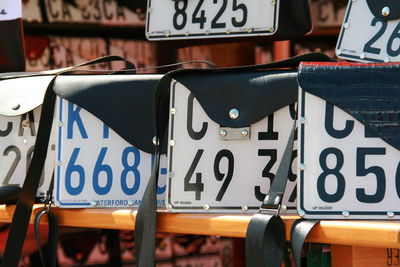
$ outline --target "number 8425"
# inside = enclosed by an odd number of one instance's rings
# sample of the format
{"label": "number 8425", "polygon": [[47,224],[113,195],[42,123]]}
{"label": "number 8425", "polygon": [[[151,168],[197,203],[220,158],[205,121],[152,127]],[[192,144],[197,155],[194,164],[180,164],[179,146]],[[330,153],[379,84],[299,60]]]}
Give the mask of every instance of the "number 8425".
{"label": "number 8425", "polygon": [[[231,8],[232,11],[236,11],[241,12],[241,19],[237,17],[232,17],[231,22],[234,27],[242,27],[246,24],[248,15],[248,11],[247,7],[244,3],[240,3],[236,0],[232,0],[232,6],[228,7],[228,0],[213,0],[213,4],[223,3],[215,16],[211,22],[211,29],[218,29],[226,27],[226,22],[220,21],[221,17],[227,9]],[[173,18],[173,25],[176,30],[182,30],[187,25],[188,15],[187,10],[188,4],[188,0],[174,0],[174,4],[175,12]],[[200,29],[204,29],[205,23],[207,22],[206,11],[202,7],[204,0],[199,0],[193,13],[191,17],[192,21],[192,24],[199,24]]]}

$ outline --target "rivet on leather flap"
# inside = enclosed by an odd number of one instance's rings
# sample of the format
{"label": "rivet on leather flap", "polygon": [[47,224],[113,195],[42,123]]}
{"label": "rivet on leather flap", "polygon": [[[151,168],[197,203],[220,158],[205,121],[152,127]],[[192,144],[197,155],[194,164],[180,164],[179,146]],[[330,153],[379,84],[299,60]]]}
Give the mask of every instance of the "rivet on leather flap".
{"label": "rivet on leather flap", "polygon": [[0,81],[0,115],[11,116],[17,116],[28,112],[34,109],[42,104],[44,95],[49,83],[53,77],[53,74],[48,76],[26,77],[20,78],[8,79]]}
{"label": "rivet on leather flap", "polygon": [[396,0],[367,0],[367,4],[368,4],[370,10],[374,16],[382,20],[388,21],[391,20],[395,20],[400,19],[400,1]]}

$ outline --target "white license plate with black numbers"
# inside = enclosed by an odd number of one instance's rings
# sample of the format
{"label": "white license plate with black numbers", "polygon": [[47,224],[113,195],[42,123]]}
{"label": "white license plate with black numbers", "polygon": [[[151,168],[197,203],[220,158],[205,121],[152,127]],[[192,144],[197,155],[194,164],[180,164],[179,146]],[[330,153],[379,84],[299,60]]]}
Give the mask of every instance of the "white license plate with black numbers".
{"label": "white license plate with black numbers", "polygon": [[[27,170],[32,157],[38,128],[41,110],[41,106],[21,116],[6,116],[0,115],[0,185],[13,184],[22,186],[25,179]],[[47,192],[53,172],[54,164],[54,151],[55,147],[54,130],[52,134],[45,165],[45,169],[40,179],[37,196],[42,196]]]}
{"label": "white license plate with black numbers", "polygon": [[336,49],[336,53],[338,57],[354,61],[369,62],[396,62],[400,60],[400,20],[384,21],[377,18],[371,13],[366,0],[360,1],[349,1],[349,2],[346,14],[339,37]]}
{"label": "white license plate with black numbers", "polygon": [[280,0],[254,0],[250,1],[242,0],[178,0],[174,1],[156,0],[149,0],[146,29],[146,35],[149,40],[174,39],[209,38],[224,37],[260,36],[273,34],[277,30],[279,4]]}
{"label": "white license plate with black numbers", "polygon": [[[58,142],[56,148],[56,162],[55,201],[57,206],[71,208],[93,207],[97,208],[104,207],[138,207],[141,200],[151,173],[151,167],[154,160],[154,155],[142,151],[127,142],[111,129],[89,112],[66,100],[58,98],[57,103],[58,110],[56,116],[58,125],[57,134]],[[159,207],[165,207],[165,191],[166,157],[162,156],[159,184],[157,190]]]}
{"label": "white license plate with black numbers", "polygon": [[[266,118],[250,126],[250,140],[220,140],[220,126],[209,118],[189,90],[179,83],[173,83],[171,91],[171,107],[168,156],[167,208],[173,211],[182,212],[219,212],[252,213],[257,212],[269,189],[271,181],[275,175],[293,124],[294,106],[283,108]],[[294,211],[296,206],[296,165],[297,149],[292,154],[292,167],[284,196],[283,203],[288,209]]]}
{"label": "white license plate with black numbers", "polygon": [[[76,1],[54,0],[44,0],[46,7],[46,12],[49,22],[74,23],[78,23],[99,24],[113,26],[137,26],[144,27],[144,22],[138,15],[135,11],[128,8],[120,0],[82,0]],[[137,0],[132,0],[129,2],[137,2]]]}
{"label": "white license plate with black numbers", "polygon": [[305,123],[300,125],[299,136],[299,196],[298,205],[299,213],[307,218],[331,219],[329,218],[350,219],[399,219],[400,211],[399,205],[400,199],[400,151],[389,145],[380,138],[372,136],[361,123],[344,111],[311,94],[305,93],[301,96],[300,105],[301,117],[305,118]]}

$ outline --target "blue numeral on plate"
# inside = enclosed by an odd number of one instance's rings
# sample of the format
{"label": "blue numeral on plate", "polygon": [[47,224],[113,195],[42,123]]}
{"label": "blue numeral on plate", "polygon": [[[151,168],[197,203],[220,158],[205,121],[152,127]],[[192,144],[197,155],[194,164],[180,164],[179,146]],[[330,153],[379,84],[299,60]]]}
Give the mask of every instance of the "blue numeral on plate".
{"label": "blue numeral on plate", "polygon": [[[106,147],[102,147],[99,156],[96,162],[93,174],[93,188],[95,192],[99,195],[103,195],[107,194],[110,190],[112,185],[113,175],[112,168],[108,165],[103,163],[107,149]],[[101,172],[105,172],[107,179],[106,185],[102,188],[99,184],[99,177]]]}
{"label": "blue numeral on plate", "polygon": [[[79,195],[82,191],[84,186],[85,176],[84,168],[81,165],[75,164],[77,158],[80,151],[80,148],[75,148],[72,154],[66,170],[65,179],[65,184],[67,192],[71,195]],[[79,182],[77,186],[73,188],[71,181],[71,177],[73,172],[76,172],[79,176]]]}
{"label": "blue numeral on plate", "polygon": [[[128,147],[126,148],[125,148],[122,154],[122,164],[124,168],[121,174],[121,187],[123,191],[126,195],[134,195],[139,190],[140,184],[140,173],[138,169],[138,167],[140,163],[140,153],[138,149],[134,147]],[[127,181],[128,173],[131,172],[134,174],[134,183],[132,188],[128,187]],[[128,157],[130,153],[133,153],[134,157],[134,161],[132,165],[130,165],[128,161]]]}

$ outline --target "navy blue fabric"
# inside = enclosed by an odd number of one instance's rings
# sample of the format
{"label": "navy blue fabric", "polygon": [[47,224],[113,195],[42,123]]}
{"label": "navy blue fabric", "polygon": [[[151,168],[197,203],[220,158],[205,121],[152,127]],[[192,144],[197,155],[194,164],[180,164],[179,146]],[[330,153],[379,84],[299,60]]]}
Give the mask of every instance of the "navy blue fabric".
{"label": "navy blue fabric", "polygon": [[305,64],[300,67],[299,74],[299,85],[307,92],[324,99],[328,102],[340,108],[365,125],[371,133],[375,134],[394,147],[400,150],[400,65],[396,64],[338,64]]}

